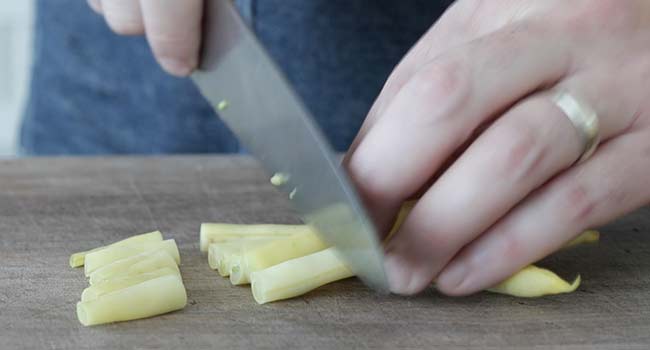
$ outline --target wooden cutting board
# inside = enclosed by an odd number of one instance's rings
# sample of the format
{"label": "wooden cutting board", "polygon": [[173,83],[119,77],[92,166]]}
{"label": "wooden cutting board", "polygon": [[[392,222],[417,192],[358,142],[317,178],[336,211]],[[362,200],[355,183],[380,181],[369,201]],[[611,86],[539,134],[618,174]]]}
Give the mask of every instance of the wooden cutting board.
{"label": "wooden cutting board", "polygon": [[[376,295],[354,279],[329,285],[298,299],[258,306],[247,287],[234,287],[208,268],[206,258],[198,251],[198,231],[200,222],[217,221],[240,223],[297,223],[284,195],[276,191],[250,157],[167,157],[159,158],[24,159],[0,162],[0,349],[55,349],[254,348],[282,349],[369,348],[449,349],[473,347],[487,349],[557,348],[578,349],[649,349],[650,340],[650,209],[645,208],[601,229],[604,236],[600,245],[567,251],[542,262],[568,278],[581,272],[584,283],[575,294],[535,299],[521,299],[485,293],[463,298],[448,298],[431,290],[412,298]],[[155,229],[178,241],[182,257],[182,272],[190,300],[185,310],[146,320],[88,328],[82,327],[76,319],[75,305],[86,285],[82,270],[68,268],[68,254]]]}

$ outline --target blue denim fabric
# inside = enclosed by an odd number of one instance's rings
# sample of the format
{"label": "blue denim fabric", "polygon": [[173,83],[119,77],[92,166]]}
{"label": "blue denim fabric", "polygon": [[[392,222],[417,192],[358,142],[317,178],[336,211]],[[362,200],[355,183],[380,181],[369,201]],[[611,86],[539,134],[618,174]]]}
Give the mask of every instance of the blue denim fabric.
{"label": "blue denim fabric", "polygon": [[[35,50],[31,90],[21,130],[21,144],[23,153],[33,155],[89,154],[131,154],[240,152],[238,142],[214,113],[189,80],[169,77],[157,66],[143,38],[121,37],[110,32],[102,18],[91,12],[83,0],[37,0]],[[348,147],[388,74],[399,60],[451,1],[411,0],[239,0],[239,4],[260,37],[301,95],[335,148],[341,152]]]}

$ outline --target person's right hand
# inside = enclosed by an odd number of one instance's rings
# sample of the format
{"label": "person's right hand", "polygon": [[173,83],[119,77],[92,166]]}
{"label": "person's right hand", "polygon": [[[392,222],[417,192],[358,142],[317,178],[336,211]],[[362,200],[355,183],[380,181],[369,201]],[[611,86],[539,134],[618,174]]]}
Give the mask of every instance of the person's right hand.
{"label": "person's right hand", "polygon": [[145,34],[155,57],[165,71],[176,76],[188,76],[198,64],[198,58],[201,40],[201,25],[204,0],[88,0],[89,4],[95,12],[104,16],[105,20],[114,32],[123,35],[140,35]]}

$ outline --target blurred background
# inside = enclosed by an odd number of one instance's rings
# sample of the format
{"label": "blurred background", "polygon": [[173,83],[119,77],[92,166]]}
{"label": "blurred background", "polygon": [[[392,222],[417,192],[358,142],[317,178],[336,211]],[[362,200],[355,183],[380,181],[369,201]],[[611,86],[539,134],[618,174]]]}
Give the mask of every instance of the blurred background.
{"label": "blurred background", "polygon": [[0,43],[3,47],[0,51],[0,156],[4,157],[16,155],[17,149],[17,132],[29,81],[29,70],[31,59],[33,4],[33,0],[21,0],[17,1],[0,1]]}
{"label": "blurred background", "polygon": [[[237,153],[243,151],[235,137],[214,112],[189,79],[178,79],[164,73],[156,63],[144,37],[120,37],[110,30],[102,16],[94,14],[83,0],[0,0],[0,149],[0,157],[76,155]],[[343,1],[321,0],[267,0],[257,2],[255,22],[258,35],[310,109],[335,150],[342,152],[347,149],[390,71],[451,1],[413,0],[406,2],[390,0]],[[354,4],[346,16],[341,15],[341,5]],[[249,2],[241,0],[242,7]]]}

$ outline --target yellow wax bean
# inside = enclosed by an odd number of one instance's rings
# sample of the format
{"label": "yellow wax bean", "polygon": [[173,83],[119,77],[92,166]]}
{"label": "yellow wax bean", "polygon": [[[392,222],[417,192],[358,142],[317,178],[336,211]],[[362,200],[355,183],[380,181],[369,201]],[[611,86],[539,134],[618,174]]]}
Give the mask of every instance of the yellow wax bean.
{"label": "yellow wax bean", "polygon": [[589,230],[582,233],[571,241],[564,245],[563,249],[571,248],[580,245],[590,243],[595,243],[599,241],[600,237],[599,231]]}
{"label": "yellow wax bean", "polygon": [[69,263],[71,267],[79,267],[84,265],[85,260],[85,256],[90,253],[105,249],[111,247],[128,246],[134,244],[139,244],[147,242],[159,242],[163,240],[162,235],[160,231],[153,231],[155,232],[146,233],[130,237],[120,241],[113,243],[109,245],[100,247],[87,251],[75,253],[70,256]]}
{"label": "yellow wax bean", "polygon": [[98,251],[90,253],[86,256],[84,269],[86,276],[98,269],[115,261],[149,251],[165,250],[179,265],[180,261],[180,256],[175,240],[171,239],[158,242],[148,242],[126,246],[111,247]]}
{"label": "yellow wax bean", "polygon": [[238,240],[209,244],[208,255],[208,260],[210,268],[217,270],[219,274],[223,277],[229,276],[232,263],[239,260],[243,250],[248,250],[254,247],[263,245],[273,240],[274,239],[257,239],[253,240]]}
{"label": "yellow wax bean", "polygon": [[94,300],[78,302],[77,307],[78,320],[85,326],[89,326],[107,323],[139,319],[158,315],[184,308],[187,302],[186,290],[179,275],[166,275],[157,278],[151,279],[129,287],[105,294]]}
{"label": "yellow wax bean", "polygon": [[403,204],[389,233],[386,237],[386,240],[390,239],[397,231],[401,226],[406,219],[408,215],[415,205],[417,203],[414,201],[410,201]]}
{"label": "yellow wax bean", "polygon": [[153,251],[143,253],[130,257],[116,261],[94,271],[89,277],[89,283],[92,285],[120,276],[133,275],[150,272],[166,267],[181,273],[175,260],[165,251]]}
{"label": "yellow wax bean", "polygon": [[309,255],[287,261],[256,272],[251,273],[251,282],[253,297],[260,304],[299,296],[326,284],[353,276],[353,274],[338,257],[333,247]]}
{"label": "yellow wax bean", "polygon": [[551,295],[574,292],[580,284],[581,280],[579,274],[576,279],[570,284],[549,270],[540,268],[533,265],[529,265],[520,271],[494,287],[487,289],[491,292],[505,294],[518,297],[539,297],[547,295]]}
{"label": "yellow wax bean", "polygon": [[[230,275],[230,279],[233,284],[244,284],[250,282],[255,300],[260,304],[298,296],[325,284],[353,276],[350,271],[335,253],[334,248],[328,248],[312,231],[306,231],[291,237],[279,238],[258,246],[250,244],[244,248],[243,240],[210,247],[209,256],[211,267],[219,269],[221,275]],[[580,283],[580,275],[570,284],[550,271],[530,265],[488,291],[519,297],[531,297],[574,292]],[[266,225],[237,225],[236,231],[250,233],[246,235],[237,235],[225,236],[225,230],[219,229],[221,236],[216,240],[225,241],[236,239],[267,236],[276,232],[264,232]],[[587,243],[597,242],[600,236],[597,231],[585,231],[574,239],[566,244],[563,249]],[[389,236],[397,231],[416,203],[408,201],[400,210]],[[334,217],[338,215],[336,207],[326,213]],[[207,241],[202,231],[202,246]],[[249,227],[253,227],[253,235]],[[276,227],[280,225],[270,225]]]}
{"label": "yellow wax bean", "polygon": [[[335,252],[334,247],[313,254],[286,261],[280,264],[250,274],[253,295],[256,301],[261,304],[274,301],[298,296],[329,283],[350,277],[353,275]],[[535,297],[573,292],[580,285],[580,276],[571,285],[550,271],[530,265],[488,291],[519,297]]]}
{"label": "yellow wax bean", "polygon": [[96,299],[102,295],[132,286],[139,283],[152,279],[166,275],[179,275],[179,271],[168,267],[167,267],[152,271],[140,274],[119,276],[115,278],[103,281],[87,288],[82,292],[81,301],[87,301]]}
{"label": "yellow wax bean", "polygon": [[283,262],[292,259],[297,258],[320,251],[329,247],[315,234],[301,234],[289,237],[277,239],[263,245],[243,250],[238,262],[233,263],[230,273],[230,279],[232,283],[237,285],[249,283],[251,273]]}
{"label": "yellow wax bean", "polygon": [[250,225],[236,224],[214,223],[202,223],[200,231],[200,250],[207,253],[208,248],[211,243],[216,243],[240,239],[266,239],[291,236],[297,234],[311,233],[312,231],[307,225],[280,225],[270,224]]}

